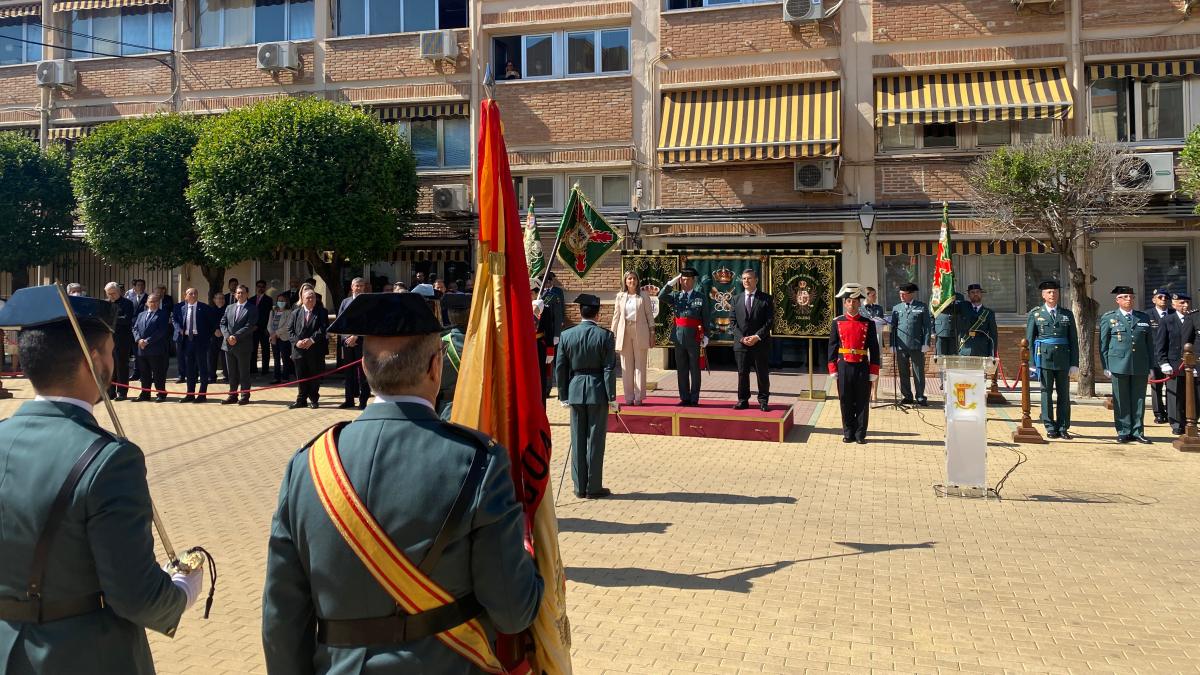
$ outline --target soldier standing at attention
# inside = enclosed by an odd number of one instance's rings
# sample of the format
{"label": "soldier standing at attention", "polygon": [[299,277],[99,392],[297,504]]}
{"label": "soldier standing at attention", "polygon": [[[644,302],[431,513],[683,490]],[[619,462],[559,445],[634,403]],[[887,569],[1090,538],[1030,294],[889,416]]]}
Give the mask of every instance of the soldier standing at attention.
{"label": "soldier standing at attention", "polygon": [[[709,306],[703,291],[695,288],[698,271],[693,267],[684,267],[680,274],[672,279],[659,291],[658,296],[661,302],[666,302],[674,311],[674,327],[671,333],[671,338],[675,345],[675,356],[679,394],[682,406],[695,406],[699,404],[701,385],[700,351],[708,345],[708,338],[704,334],[709,318]],[[679,291],[670,290],[677,284],[681,287]]]}
{"label": "soldier standing at attention", "polygon": [[465,332],[468,324],[472,294],[449,294],[442,299],[449,321],[449,328],[442,333],[443,349],[443,369],[442,380],[435,408],[444,422],[450,420],[457,383],[460,363],[464,354]]}
{"label": "soldier standing at attention", "polygon": [[543,582],[523,544],[524,514],[515,498],[508,453],[484,434],[439,420],[433,407],[442,379],[441,324],[419,294],[364,294],[336,319],[330,330],[362,336],[364,369],[376,398],[355,421],[332,426],[294,456],[286,469],[270,534],[264,593],[262,635],[268,673],[283,675],[322,673],[392,672],[458,674],[499,671],[500,665],[493,649],[496,631],[517,634],[532,624],[543,592]]}
{"label": "soldier standing at attention", "polygon": [[954,356],[959,354],[958,350],[961,336],[957,331],[956,316],[964,299],[960,293],[955,293],[954,298],[946,308],[934,319],[935,353],[940,356]]}
{"label": "soldier standing at attention", "polygon": [[602,305],[595,295],[581,294],[576,299],[582,320],[578,325],[563,332],[556,356],[556,374],[560,404],[571,407],[571,445],[573,454],[572,475],[576,497],[593,499],[611,496],[611,491],[603,485],[603,464],[609,411],[620,412],[616,398],[615,375],[615,335],[594,322]]}
{"label": "soldier standing at attention", "polygon": [[891,344],[897,365],[902,395],[902,404],[928,404],[925,395],[925,355],[928,351],[932,325],[931,316],[928,306],[914,297],[918,289],[915,284],[907,283],[898,287],[901,302],[892,307],[892,325]]}
{"label": "soldier standing at attention", "polygon": [[[0,326],[21,328],[18,338],[21,363],[36,395],[0,425],[0,463],[6,475],[0,497],[0,671],[7,675],[89,673],[149,674],[155,671],[145,631],[146,627],[172,637],[183,612],[194,603],[200,591],[202,570],[171,576],[155,561],[151,504],[144,456],[139,447],[100,428],[92,412],[100,397],[96,376],[89,368],[55,287],[44,286],[18,290],[0,311]],[[101,381],[110,381],[114,367],[113,344],[114,305],[94,298],[69,298]]]}
{"label": "soldier standing at attention", "polygon": [[[1155,289],[1153,297],[1154,308],[1148,313],[1153,336],[1157,336],[1161,324],[1165,323],[1169,316],[1174,314],[1174,309],[1168,305],[1168,293],[1163,289]],[[1169,415],[1164,401],[1165,383],[1151,384],[1151,397],[1154,422],[1158,424],[1167,423]],[[1151,379],[1160,380],[1164,378],[1164,371],[1160,370],[1159,364],[1155,363],[1151,371]]]}
{"label": "soldier standing at attention", "polygon": [[543,401],[544,406],[556,377],[553,364],[556,347],[560,340],[561,329],[557,319],[562,310],[555,310],[551,305],[558,301],[550,294],[539,296],[539,281],[535,278],[530,280],[535,334],[535,341]]}
{"label": "soldier standing at attention", "polygon": [[834,320],[829,341],[828,360],[828,373],[837,378],[844,443],[865,444],[868,425],[870,392],[871,384],[877,379],[880,366],[880,350],[874,322],[859,312],[862,296],[859,284],[845,284],[836,296],[843,301],[844,314]]}
{"label": "soldier standing at attention", "polygon": [[1069,432],[1071,417],[1069,390],[1070,378],[1078,372],[1079,351],[1077,330],[1073,315],[1069,310],[1059,307],[1060,285],[1056,280],[1048,280],[1038,284],[1045,304],[1030,310],[1027,317],[1026,338],[1030,344],[1031,358],[1030,366],[1039,379],[1041,394],[1041,416],[1048,438],[1061,438],[1069,440],[1073,437]]}
{"label": "soldier standing at attention", "polygon": [[1148,444],[1152,442],[1145,437],[1143,420],[1146,387],[1154,357],[1154,348],[1149,316],[1133,308],[1134,290],[1127,286],[1116,286],[1113,291],[1118,308],[1106,313],[1100,318],[1100,356],[1104,374],[1112,380],[1114,418],[1119,444],[1134,441]]}
{"label": "soldier standing at attention", "polygon": [[965,356],[995,357],[997,352],[998,329],[993,311],[982,304],[984,292],[980,284],[969,284],[966,301],[958,303],[954,316],[955,324],[955,333],[958,337],[956,348],[953,353]]}

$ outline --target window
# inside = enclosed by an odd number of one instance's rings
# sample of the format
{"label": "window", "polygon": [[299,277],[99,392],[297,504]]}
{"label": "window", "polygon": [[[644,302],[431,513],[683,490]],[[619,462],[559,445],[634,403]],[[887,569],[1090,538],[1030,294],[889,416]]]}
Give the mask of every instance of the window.
{"label": "window", "polygon": [[170,51],[173,47],[173,16],[169,6],[155,5],[95,10],[73,11],[68,13],[65,37],[68,49],[72,50],[70,58],[79,59],[103,55],[126,55],[141,54],[153,51]]}
{"label": "window", "polygon": [[337,0],[335,33],[340,36],[381,34],[462,28],[468,26],[467,0]]}
{"label": "window", "polygon": [[1069,287],[1066,276],[1062,273],[1060,259],[1057,254],[1026,254],[1021,257],[1024,264],[1025,311],[1044,303],[1038,286],[1041,282],[1051,279],[1057,280],[1062,288],[1060,295],[1060,304],[1064,306],[1070,306]]}
{"label": "window", "polygon": [[1092,134],[1106,140],[1120,142],[1129,141],[1129,104],[1132,97],[1132,80],[1127,78],[1105,78],[1093,82],[1090,88],[1090,124]]}
{"label": "window", "polygon": [[[999,314],[1022,314],[1042,303],[1039,283],[1052,277],[1064,285],[1060,302],[1067,307],[1070,303],[1069,290],[1066,285],[1059,256],[1055,254],[1027,254],[1023,255],[953,255],[956,284],[965,297],[965,289],[969,283],[979,283],[985,291],[984,304]],[[897,287],[909,281],[918,285],[918,298],[927,302],[934,261],[934,256],[897,255],[887,256],[882,259],[880,298],[882,304],[888,308],[899,302]]]}
{"label": "window", "polygon": [[593,204],[602,209],[628,210],[630,203],[630,180],[628,175],[567,175],[566,187],[568,191],[572,185],[578,184],[585,195],[591,200]]}
{"label": "window", "polygon": [[993,256],[978,256],[979,273],[973,277],[985,290],[985,304],[998,313],[1014,313],[1018,311],[1017,302],[1017,256],[997,255]]}
{"label": "window", "polygon": [[470,123],[468,118],[444,118],[405,121],[398,124],[398,133],[410,144],[418,169],[453,168],[467,168],[470,163]]}
{"label": "window", "polygon": [[1141,82],[1141,104],[1139,108],[1141,123],[1140,139],[1182,139],[1185,135],[1183,80],[1179,79],[1163,79]]}
{"label": "window", "polygon": [[555,208],[554,178],[547,176],[520,176],[513,179],[518,203],[522,214],[528,207],[530,198],[534,198],[534,207],[539,210]]}
{"label": "window", "polygon": [[630,34],[628,28],[619,28],[517,36],[493,37],[493,65],[501,80],[582,76],[612,73],[628,73],[630,65]]}
{"label": "window", "polygon": [[975,123],[975,143],[977,147],[994,147],[1016,143],[1023,144],[1029,144],[1054,136],[1055,120],[1051,119],[1031,119],[1018,121],[998,121],[979,123]]}
{"label": "window", "polygon": [[921,149],[955,149],[958,145],[957,125],[950,123],[934,123],[917,125],[891,125],[880,128],[881,146],[884,150]]}
{"label": "window", "polygon": [[1187,293],[1191,287],[1188,272],[1188,246],[1182,243],[1148,244],[1142,245],[1143,265],[1143,284],[1140,299],[1144,306],[1148,308],[1153,306],[1152,293],[1154,289],[1165,289],[1169,292]]}
{"label": "window", "polygon": [[1027,144],[1054,136],[1057,128],[1057,121],[1052,119],[1030,119],[1017,121],[995,121],[972,123],[908,125],[890,125],[879,128],[880,148],[885,151],[933,149],[954,149],[991,148],[1013,144]]}
{"label": "window", "polygon": [[957,129],[957,125],[953,123],[933,123],[923,125],[923,139],[925,148],[954,148],[958,146]]}
{"label": "window", "polygon": [[314,27],[314,0],[197,0],[196,47],[236,46],[276,41],[312,39]]}
{"label": "window", "polygon": [[37,61],[41,59],[41,46],[24,41],[42,42],[41,28],[37,17],[28,18],[21,18],[0,20],[0,66],[17,64]]}
{"label": "window", "polygon": [[772,0],[666,0],[666,9],[670,10],[677,9],[683,9],[741,4],[750,4],[774,1]]}
{"label": "window", "polygon": [[1191,118],[1188,91],[1190,85],[1180,78],[1163,77],[1138,80],[1131,78],[1106,78],[1094,81],[1089,88],[1090,104],[1089,125],[1093,135],[1109,141],[1124,142],[1163,140],[1180,140],[1184,138]]}

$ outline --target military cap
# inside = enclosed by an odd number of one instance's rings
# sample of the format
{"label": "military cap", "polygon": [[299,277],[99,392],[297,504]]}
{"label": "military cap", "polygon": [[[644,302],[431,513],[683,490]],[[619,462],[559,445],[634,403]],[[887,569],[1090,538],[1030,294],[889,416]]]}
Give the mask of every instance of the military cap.
{"label": "military cap", "polygon": [[1053,279],[1052,279],[1041,282],[1038,286],[1038,290],[1057,290],[1061,288],[1058,281]]}
{"label": "military cap", "polygon": [[978,290],[983,293],[983,289],[981,285],[977,283],[973,283],[968,286],[967,291],[969,292],[973,290]]}
{"label": "military cap", "polygon": [[472,301],[472,294],[454,293],[445,295],[442,299],[442,306],[450,310],[469,309]]}
{"label": "military cap", "polygon": [[1134,294],[1134,288],[1127,286],[1119,285],[1114,287],[1111,293],[1115,295],[1128,294]]}
{"label": "military cap", "polygon": [[410,292],[424,297],[428,299],[441,299],[442,293],[436,290],[431,284],[423,283],[413,287]]}
{"label": "military cap", "polygon": [[374,293],[357,295],[329,327],[329,332],[346,335],[393,337],[423,335],[442,332],[441,322],[435,317],[422,295],[410,292],[406,293]]}
{"label": "military cap", "polygon": [[1172,300],[1185,300],[1190,301],[1191,299],[1190,295],[1183,293],[1175,293],[1170,296]]}
{"label": "military cap", "polygon": [[836,295],[837,298],[865,298],[865,293],[862,289],[860,284],[854,283],[846,283],[841,288]]}
{"label": "military cap", "polygon": [[1172,297],[1172,295],[1168,289],[1164,288],[1157,288],[1153,290],[1151,296],[1163,296]]}
{"label": "military cap", "polygon": [[584,293],[579,295],[575,298],[574,303],[585,307],[600,307],[601,303],[600,299],[594,295]]}
{"label": "military cap", "polygon": [[680,274],[683,277],[698,277],[699,275],[698,271],[693,267],[683,267]]}
{"label": "military cap", "polygon": [[[57,287],[53,285],[21,288],[12,294],[10,299],[0,310],[0,328],[9,329],[19,329],[35,327],[69,321]],[[112,332],[116,319],[116,307],[114,303],[99,299],[75,296],[69,296],[68,300],[77,320],[82,324],[88,322],[99,323]]]}
{"label": "military cap", "polygon": [[910,293],[914,293],[918,290],[918,286],[912,282],[903,284],[898,287],[900,291]]}

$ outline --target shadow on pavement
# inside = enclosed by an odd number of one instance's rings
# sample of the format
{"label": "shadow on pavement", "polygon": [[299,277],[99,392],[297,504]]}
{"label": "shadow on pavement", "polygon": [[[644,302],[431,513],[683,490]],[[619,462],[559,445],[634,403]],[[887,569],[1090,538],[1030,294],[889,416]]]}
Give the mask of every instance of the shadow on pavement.
{"label": "shadow on pavement", "polygon": [[719,493],[689,492],[669,492],[657,493],[638,492],[632,493],[614,494],[607,499],[614,500],[665,501],[684,503],[705,503],[751,505],[788,504],[794,504],[798,500],[794,497],[782,496],[755,496]]}
{"label": "shadow on pavement", "polygon": [[639,523],[626,523],[578,518],[559,518],[558,523],[560,532],[572,532],[594,534],[632,534],[639,533],[664,534],[673,523],[661,522]]}

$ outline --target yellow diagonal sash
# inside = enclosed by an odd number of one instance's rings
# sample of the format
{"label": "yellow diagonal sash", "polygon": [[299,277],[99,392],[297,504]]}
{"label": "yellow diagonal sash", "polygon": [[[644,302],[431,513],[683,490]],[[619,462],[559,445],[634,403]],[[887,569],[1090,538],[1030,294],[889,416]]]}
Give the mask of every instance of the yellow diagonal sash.
{"label": "yellow diagonal sash", "polygon": [[[337,448],[333,428],[313,443],[309,453],[309,469],[322,505],[345,540],[378,582],[406,613],[415,614],[454,602],[455,598],[421,571],[395,546],[358,497],[344,469]],[[483,626],[476,618],[436,635],[439,640],[485,672],[499,674],[506,672],[493,652]]]}

